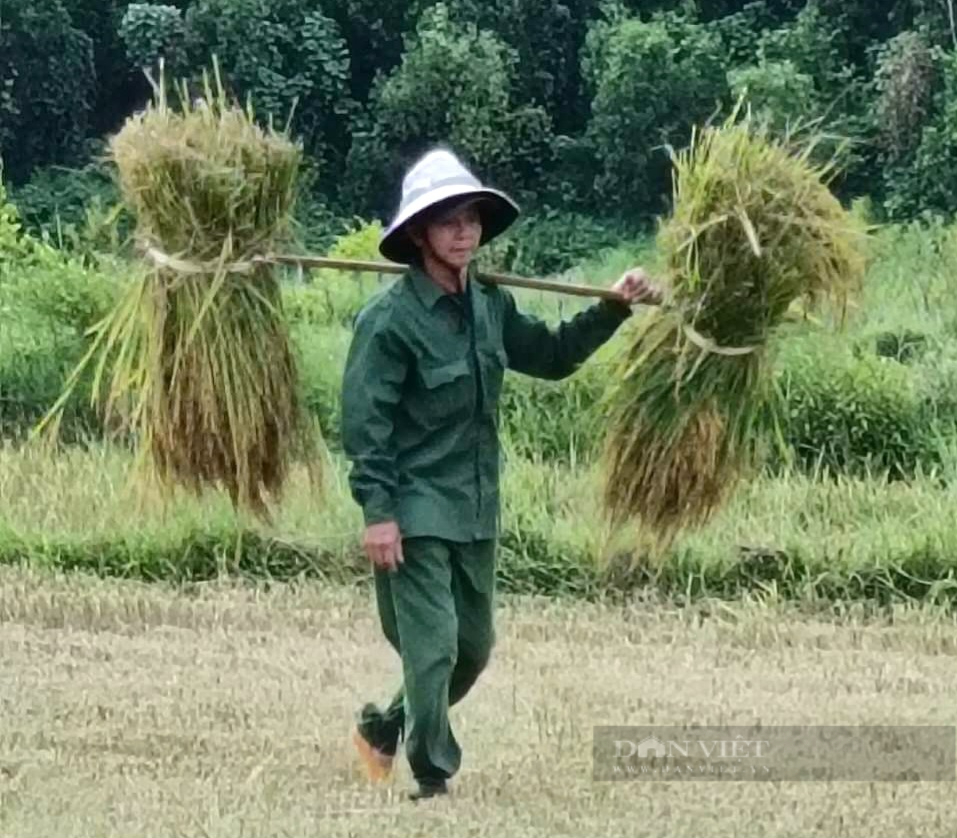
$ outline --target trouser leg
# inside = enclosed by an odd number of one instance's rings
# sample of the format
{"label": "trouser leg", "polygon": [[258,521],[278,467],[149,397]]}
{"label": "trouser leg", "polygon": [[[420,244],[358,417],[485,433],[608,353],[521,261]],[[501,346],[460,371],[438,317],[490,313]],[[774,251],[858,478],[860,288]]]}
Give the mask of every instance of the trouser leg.
{"label": "trouser leg", "polygon": [[[401,685],[384,711],[371,702],[364,705],[360,713],[358,727],[364,738],[381,751],[388,754],[394,754],[398,743],[404,732],[405,713],[404,708],[404,690]],[[390,581],[391,573],[376,568],[373,575],[376,601],[381,628],[390,645],[401,655],[401,647]]]}
{"label": "trouser leg", "polygon": [[375,576],[377,601],[383,633],[402,658],[404,683],[384,712],[376,710],[366,726],[386,742],[385,750],[405,733],[407,757],[417,779],[434,780],[452,777],[460,765],[461,751],[449,724],[448,708],[466,696],[487,664],[494,644],[495,542],[489,541],[461,544],[434,539],[417,538],[404,541],[405,563],[394,573],[377,570]]}
{"label": "trouser leg", "polygon": [[495,642],[494,614],[495,576],[495,541],[480,541],[455,546],[452,558],[452,586],[458,620],[458,656],[450,687],[449,705],[454,705],[467,695],[487,665]]}
{"label": "trouser leg", "polygon": [[451,548],[448,542],[430,538],[412,538],[403,543],[404,561],[389,579],[403,669],[405,739],[406,754],[414,776],[421,781],[446,779],[459,770],[461,751],[449,724],[448,714],[450,685],[457,658],[458,624],[452,586]]}

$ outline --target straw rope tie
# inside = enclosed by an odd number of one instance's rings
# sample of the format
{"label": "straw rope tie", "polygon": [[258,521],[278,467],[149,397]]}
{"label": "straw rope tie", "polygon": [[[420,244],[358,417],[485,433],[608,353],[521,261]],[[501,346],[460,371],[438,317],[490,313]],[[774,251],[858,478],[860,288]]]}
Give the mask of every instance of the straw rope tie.
{"label": "straw rope tie", "polygon": [[191,275],[198,275],[222,272],[234,274],[251,273],[259,263],[255,260],[246,260],[231,262],[223,262],[219,260],[211,260],[207,262],[202,262],[187,260],[167,254],[151,246],[145,249],[145,254],[155,264],[159,267],[168,269],[180,274]]}
{"label": "straw rope tie", "polygon": [[740,357],[752,354],[758,350],[759,346],[737,347],[727,347],[717,344],[714,340],[703,335],[688,323],[683,326],[685,334],[692,343],[699,347],[702,351],[727,357]]}

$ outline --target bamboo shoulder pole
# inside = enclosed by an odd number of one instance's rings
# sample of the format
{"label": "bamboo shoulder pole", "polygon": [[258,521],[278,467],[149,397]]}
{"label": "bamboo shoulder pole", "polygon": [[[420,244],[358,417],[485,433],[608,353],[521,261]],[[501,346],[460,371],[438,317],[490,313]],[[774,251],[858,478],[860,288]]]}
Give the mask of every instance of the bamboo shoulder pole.
{"label": "bamboo shoulder pole", "polygon": [[[623,302],[623,297],[618,293],[610,289],[577,284],[520,277],[512,275],[492,273],[480,273],[478,277],[479,281],[490,284],[510,286],[560,293],[574,296],[598,298]],[[298,266],[309,268],[322,268],[358,272],[366,272],[384,274],[401,274],[408,270],[406,266],[390,262],[362,261],[309,256],[285,255],[270,255],[256,260],[263,263]]]}

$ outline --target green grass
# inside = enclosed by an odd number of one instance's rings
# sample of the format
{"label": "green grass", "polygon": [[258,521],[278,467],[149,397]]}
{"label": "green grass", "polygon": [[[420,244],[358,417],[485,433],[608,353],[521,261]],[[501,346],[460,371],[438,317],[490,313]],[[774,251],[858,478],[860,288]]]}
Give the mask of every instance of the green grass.
{"label": "green grass", "polygon": [[[505,592],[599,599],[657,595],[681,602],[712,598],[760,597],[831,607],[835,602],[865,600],[875,605],[918,600],[957,605],[957,533],[951,524],[957,489],[928,478],[891,484],[879,479],[819,479],[799,474],[760,478],[746,487],[707,529],[684,535],[664,558],[633,553],[631,533],[613,533],[601,522],[595,471],[511,458],[506,469],[499,577]],[[109,447],[73,448],[54,458],[29,449],[7,446],[0,450],[0,563],[36,565],[59,570],[81,570],[103,576],[183,583],[229,576],[278,581],[311,577],[351,584],[368,580],[368,566],[360,550],[361,515],[347,494],[344,465],[334,458],[323,502],[312,496],[305,475],[298,473],[271,527],[235,517],[226,499],[216,496],[175,498],[166,508],[151,499],[143,505],[126,483],[130,456]]]}

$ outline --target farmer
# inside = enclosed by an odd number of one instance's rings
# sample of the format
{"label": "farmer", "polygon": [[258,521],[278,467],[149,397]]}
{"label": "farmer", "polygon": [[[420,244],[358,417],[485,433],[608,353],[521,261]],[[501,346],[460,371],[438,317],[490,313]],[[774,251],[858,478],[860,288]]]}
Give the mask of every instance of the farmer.
{"label": "farmer", "polygon": [[472,260],[478,247],[504,232],[518,216],[518,208],[505,193],[485,187],[448,151],[438,149],[424,156],[405,176],[400,208],[379,244],[382,256],[410,267],[403,277],[368,302],[357,317],[344,373],[342,424],[344,450],[351,463],[350,488],[365,517],[364,549],[372,563],[381,629],[401,657],[404,685],[384,710],[369,702],[362,709],[352,738],[372,780],[389,775],[400,737],[417,786],[409,795],[414,801],[447,793],[447,782],[460,768],[461,750],[449,723],[449,709],[469,692],[488,662],[494,641],[493,614],[496,543],[500,514],[497,415],[504,370],[552,380],[569,376],[630,317],[632,303],[658,301],[658,292],[641,269],[628,272],[613,286],[622,300],[603,300],[554,329],[517,309],[513,296],[503,288],[477,282]]}

